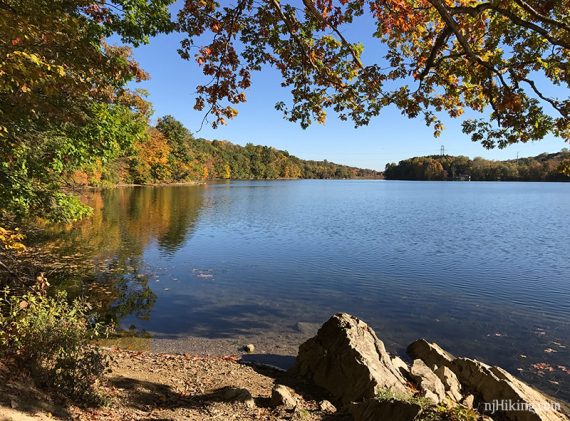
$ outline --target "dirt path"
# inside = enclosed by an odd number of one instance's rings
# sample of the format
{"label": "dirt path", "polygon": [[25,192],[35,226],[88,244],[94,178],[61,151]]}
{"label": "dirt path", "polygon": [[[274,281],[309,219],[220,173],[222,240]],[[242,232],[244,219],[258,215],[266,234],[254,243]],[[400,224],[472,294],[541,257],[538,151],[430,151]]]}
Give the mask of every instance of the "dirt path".
{"label": "dirt path", "polygon": [[[290,410],[273,406],[270,401],[271,392],[279,373],[272,370],[255,368],[237,362],[235,357],[199,357],[186,354],[181,355],[119,350],[106,350],[112,360],[112,372],[106,375],[103,385],[104,392],[109,397],[107,406],[91,409],[82,409],[73,406],[65,408],[53,404],[44,394],[32,388],[22,379],[13,383],[0,385],[0,420],[42,419],[107,420],[307,420],[344,419],[338,415],[320,410],[318,401],[305,392],[297,397],[297,408]],[[254,401],[248,399],[247,393],[241,389],[247,389]]]}

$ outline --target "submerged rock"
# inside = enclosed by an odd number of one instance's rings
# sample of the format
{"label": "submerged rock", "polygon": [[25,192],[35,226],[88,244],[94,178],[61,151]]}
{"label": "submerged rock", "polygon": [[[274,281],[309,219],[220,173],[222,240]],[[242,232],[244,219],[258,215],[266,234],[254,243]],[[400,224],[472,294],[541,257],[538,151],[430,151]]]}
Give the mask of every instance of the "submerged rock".
{"label": "submerged rock", "polygon": [[291,370],[293,374],[303,377],[329,392],[335,399],[347,403],[375,397],[381,390],[388,389],[406,396],[411,395],[400,368],[395,367],[383,344],[372,329],[367,324],[355,317],[344,313],[339,313],[330,318],[319,330],[316,336],[301,344],[295,365]]}

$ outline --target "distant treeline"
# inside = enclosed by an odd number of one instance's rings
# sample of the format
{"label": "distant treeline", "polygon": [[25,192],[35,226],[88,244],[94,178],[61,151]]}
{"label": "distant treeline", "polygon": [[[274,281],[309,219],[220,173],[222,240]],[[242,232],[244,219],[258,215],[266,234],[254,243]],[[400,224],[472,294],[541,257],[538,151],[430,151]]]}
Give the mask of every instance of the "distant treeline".
{"label": "distant treeline", "polygon": [[465,156],[447,156],[449,155],[416,157],[401,161],[397,164],[393,163],[387,164],[384,174],[385,179],[400,180],[459,180],[470,179],[474,181],[570,181],[570,151],[565,148],[561,152],[550,154],[544,153],[534,157],[503,161],[488,160],[478,157],[473,160]]}
{"label": "distant treeline", "polygon": [[139,184],[180,182],[196,180],[229,179],[276,179],[280,178],[331,179],[360,178],[381,178],[381,172],[342,165],[326,161],[309,161],[300,159],[288,153],[271,147],[254,145],[250,143],[242,146],[221,140],[210,141],[202,138],[196,138],[179,122],[169,115],[158,120],[156,127],[150,128],[147,135],[135,144],[133,148],[109,162],[99,161],[74,173],[72,177],[74,184],[100,186],[122,183],[134,183]]}

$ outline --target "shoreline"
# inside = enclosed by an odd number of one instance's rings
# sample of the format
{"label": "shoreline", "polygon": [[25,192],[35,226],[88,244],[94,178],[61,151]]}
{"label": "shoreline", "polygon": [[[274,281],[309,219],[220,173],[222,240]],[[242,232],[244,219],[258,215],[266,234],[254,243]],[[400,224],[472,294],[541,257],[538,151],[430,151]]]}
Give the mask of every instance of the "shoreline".
{"label": "shoreline", "polygon": [[[330,181],[375,181],[386,180],[383,178],[374,178],[357,177],[353,178],[278,178],[256,179],[252,178],[236,179],[222,179],[200,180],[196,180],[173,182],[149,183],[142,184],[138,183],[122,183],[106,186],[91,186],[87,185],[81,186],[77,186],[66,189],[70,192],[80,193],[84,191],[99,191],[108,190],[116,188],[133,187],[156,187],[179,186],[205,185],[211,183],[228,183],[238,181],[260,181],[264,182],[273,181],[300,181],[307,180]],[[395,181],[423,181],[421,180],[392,180]]]}
{"label": "shoreline", "polygon": [[[163,419],[176,421],[209,419],[218,420],[236,419],[243,420],[263,419],[273,421],[287,419],[313,421],[352,420],[345,406],[318,385],[300,379],[295,372],[286,371],[295,362],[314,353],[305,349],[303,358],[299,349],[291,359],[289,367],[282,367],[267,361],[259,361],[249,357],[264,355],[263,343],[256,344],[253,352],[220,352],[215,355],[204,355],[204,341],[213,341],[206,338],[195,338],[194,351],[177,352],[172,347],[169,351],[147,350],[129,350],[119,346],[98,346],[111,362],[110,370],[96,387],[106,396],[107,404],[97,407],[80,406],[69,401],[60,401],[35,386],[23,373],[11,370],[8,364],[0,360],[0,399],[0,418],[8,420],[68,420]],[[294,407],[275,400],[275,389],[286,385],[294,400]],[[570,414],[570,403],[544,393],[544,398],[559,403],[561,414]],[[361,342],[361,336],[350,337],[355,341],[351,352],[373,352]],[[387,353],[391,358],[378,360],[383,364],[407,365],[397,354]],[[337,349],[339,359],[347,358],[341,349]],[[339,368],[328,364],[326,369],[335,372]],[[433,344],[439,355],[449,355]],[[303,336],[314,338],[307,330]],[[395,401],[406,404],[401,396]],[[478,421],[492,419],[478,416]],[[508,380],[518,387],[515,378]],[[236,344],[247,338],[232,340]],[[534,394],[524,396],[538,399]],[[356,364],[364,364],[357,357]],[[231,339],[223,338],[220,343]],[[466,408],[462,401],[460,408]]]}

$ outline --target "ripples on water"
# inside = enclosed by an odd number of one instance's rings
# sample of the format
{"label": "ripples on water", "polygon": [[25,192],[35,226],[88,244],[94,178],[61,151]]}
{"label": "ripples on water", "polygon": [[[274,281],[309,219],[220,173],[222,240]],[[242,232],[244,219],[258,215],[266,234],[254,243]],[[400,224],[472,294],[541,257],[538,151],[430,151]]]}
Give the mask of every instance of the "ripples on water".
{"label": "ripples on water", "polygon": [[[95,258],[129,268],[122,274],[122,291],[137,285],[137,279],[145,279],[144,286],[154,297],[152,302],[137,298],[148,308],[137,316],[124,316],[135,309],[137,300],[119,314],[125,326],[133,324],[160,337],[191,335],[229,337],[246,332],[288,331],[298,321],[321,323],[333,313],[347,310],[370,323],[390,348],[401,353],[407,344],[420,336],[436,341],[454,353],[474,357],[503,366],[559,396],[570,399],[570,376],[558,366],[570,366],[570,223],[570,183],[474,183],[358,181],[260,181],[173,187],[116,189],[90,197],[96,209],[93,219],[63,237],[73,244],[81,243]],[[548,362],[554,371],[541,374],[531,367],[534,363]]]}

